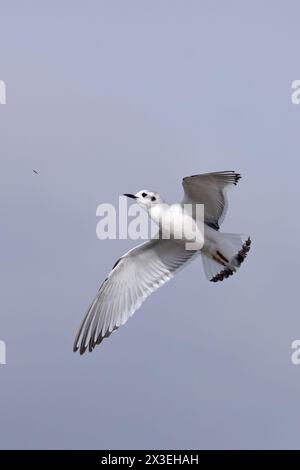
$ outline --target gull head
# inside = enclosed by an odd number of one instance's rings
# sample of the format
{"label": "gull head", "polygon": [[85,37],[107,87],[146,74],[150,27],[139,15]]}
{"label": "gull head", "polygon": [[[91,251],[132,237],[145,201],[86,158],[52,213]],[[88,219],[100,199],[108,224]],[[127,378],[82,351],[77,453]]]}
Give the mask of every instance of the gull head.
{"label": "gull head", "polygon": [[134,194],[130,194],[126,193],[123,195],[133,199],[134,199],[136,203],[137,203],[142,207],[148,210],[154,206],[160,204],[164,202],[160,195],[156,192],[151,191],[147,190],[142,190]]}

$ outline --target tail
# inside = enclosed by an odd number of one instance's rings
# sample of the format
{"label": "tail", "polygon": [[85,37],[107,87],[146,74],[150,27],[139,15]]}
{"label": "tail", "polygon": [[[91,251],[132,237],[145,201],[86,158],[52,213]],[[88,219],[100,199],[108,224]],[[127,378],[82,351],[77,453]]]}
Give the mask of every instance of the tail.
{"label": "tail", "polygon": [[222,281],[232,275],[238,269],[245,259],[250,249],[251,245],[250,237],[243,241],[242,236],[238,234],[219,233],[219,236],[218,240],[208,252],[202,252],[202,258],[204,270],[208,280],[215,282]]}

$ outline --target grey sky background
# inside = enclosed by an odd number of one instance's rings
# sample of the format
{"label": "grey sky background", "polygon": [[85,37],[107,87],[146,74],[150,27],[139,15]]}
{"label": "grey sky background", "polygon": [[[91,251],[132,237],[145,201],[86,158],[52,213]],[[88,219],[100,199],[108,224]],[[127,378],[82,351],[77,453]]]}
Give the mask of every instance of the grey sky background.
{"label": "grey sky background", "polygon": [[[69,1],[9,1],[0,1],[0,79],[7,83],[7,105],[0,105],[1,291],[0,337],[7,345],[7,365],[0,368],[0,447],[4,449],[61,448],[170,448],[174,449],[299,448],[300,368],[291,364],[291,341],[300,338],[299,285],[299,140],[300,106],[291,104],[291,82],[300,78],[299,45],[299,2],[295,1]],[[96,206],[102,202],[117,203],[120,194],[146,188],[159,191],[170,202],[182,198],[181,177],[202,172],[235,169],[244,177],[230,195],[229,213],[221,230],[251,234],[253,249],[238,274],[217,286],[206,281],[200,258],[148,299],[135,316],[90,355],[80,357],[72,353],[73,338],[89,303],[116,259],[136,241],[99,241],[96,237]]]}

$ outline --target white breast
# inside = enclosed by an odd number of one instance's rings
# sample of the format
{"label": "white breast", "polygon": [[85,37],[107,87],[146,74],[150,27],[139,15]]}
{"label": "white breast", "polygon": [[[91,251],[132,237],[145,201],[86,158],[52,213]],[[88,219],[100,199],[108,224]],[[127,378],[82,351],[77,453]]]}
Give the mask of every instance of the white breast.
{"label": "white breast", "polygon": [[179,243],[186,243],[186,249],[197,250],[203,248],[204,238],[203,232],[192,217],[188,213],[184,212],[183,207],[179,204],[170,205],[163,204],[165,205],[155,205],[150,210],[150,217],[159,225],[163,238],[168,239],[173,239],[178,240]]}

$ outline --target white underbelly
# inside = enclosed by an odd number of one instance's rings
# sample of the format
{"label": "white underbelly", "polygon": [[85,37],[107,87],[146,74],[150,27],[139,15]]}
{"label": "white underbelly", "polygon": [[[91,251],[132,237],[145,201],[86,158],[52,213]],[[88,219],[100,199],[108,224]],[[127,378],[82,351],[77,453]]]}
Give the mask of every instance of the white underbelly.
{"label": "white underbelly", "polygon": [[181,206],[173,206],[161,215],[160,227],[161,229],[162,237],[168,239],[173,239],[179,243],[184,243],[187,250],[198,250],[202,249],[204,243],[203,224],[197,224],[195,220],[188,214],[183,211]]}

